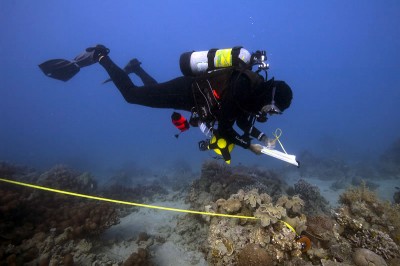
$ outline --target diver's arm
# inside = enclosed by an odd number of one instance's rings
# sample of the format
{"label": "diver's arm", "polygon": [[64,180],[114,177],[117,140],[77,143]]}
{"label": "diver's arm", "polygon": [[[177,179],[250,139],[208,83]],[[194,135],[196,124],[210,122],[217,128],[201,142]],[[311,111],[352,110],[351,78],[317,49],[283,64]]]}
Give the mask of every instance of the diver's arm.
{"label": "diver's arm", "polygon": [[218,133],[229,141],[242,147],[246,149],[248,149],[251,143],[250,138],[245,135],[243,136],[239,135],[233,128],[234,121],[224,120],[220,120],[222,121],[218,121]]}
{"label": "diver's arm", "polygon": [[241,128],[245,133],[247,132],[250,136],[255,138],[268,148],[271,149],[275,148],[275,143],[277,139],[275,138],[270,139],[266,134],[262,132],[253,125],[253,117],[252,116],[248,117],[242,117],[236,121],[239,128]]}
{"label": "diver's arm", "polygon": [[257,138],[255,139],[261,140],[263,136],[265,136],[267,135],[255,127],[253,122],[254,118],[253,116],[249,116],[243,115],[245,116],[240,117],[236,122],[239,128],[243,130],[243,132],[247,133],[248,134],[252,137]]}

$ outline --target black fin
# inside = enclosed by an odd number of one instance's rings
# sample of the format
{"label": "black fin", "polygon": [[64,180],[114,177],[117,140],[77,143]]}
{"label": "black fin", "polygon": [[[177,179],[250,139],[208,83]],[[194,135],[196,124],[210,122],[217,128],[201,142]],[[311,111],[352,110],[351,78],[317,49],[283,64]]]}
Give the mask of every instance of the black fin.
{"label": "black fin", "polygon": [[40,68],[46,76],[59,80],[63,81],[67,81],[70,79],[79,72],[80,68],[77,64],[67,60],[63,59],[54,59],[46,61],[39,65]]}

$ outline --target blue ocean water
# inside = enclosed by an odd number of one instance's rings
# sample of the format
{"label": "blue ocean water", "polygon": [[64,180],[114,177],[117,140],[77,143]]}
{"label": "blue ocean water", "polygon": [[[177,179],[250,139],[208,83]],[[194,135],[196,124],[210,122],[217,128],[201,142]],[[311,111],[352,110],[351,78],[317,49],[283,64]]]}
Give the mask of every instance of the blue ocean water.
{"label": "blue ocean water", "polygon": [[[110,57],[122,67],[135,56],[142,62],[142,66],[161,83],[181,75],[178,62],[180,54],[187,51],[229,47],[241,45],[251,51],[266,50],[270,67],[269,76],[286,81],[294,91],[292,106],[282,115],[272,117],[267,124],[260,125],[260,129],[270,134],[280,127],[283,131],[282,140],[288,152],[297,154],[307,150],[322,156],[336,156],[350,161],[375,160],[399,138],[400,62],[400,3],[396,1],[266,1],[127,1],[14,1],[6,0],[0,2],[0,57],[2,61],[0,68],[0,160],[41,168],[61,164],[103,175],[112,169],[128,164],[161,168],[179,162],[184,162],[196,168],[213,154],[198,151],[197,142],[204,137],[196,128],[184,133],[177,140],[174,136],[177,132],[170,120],[171,110],[158,110],[126,103],[112,83],[100,84],[108,76],[102,67],[95,65],[84,69],[75,77],[66,83],[45,77],[38,67],[41,62],[54,58],[72,59],[87,47],[100,43],[111,49]],[[232,164],[267,165],[275,159],[263,156],[256,156],[237,146],[233,153]]]}

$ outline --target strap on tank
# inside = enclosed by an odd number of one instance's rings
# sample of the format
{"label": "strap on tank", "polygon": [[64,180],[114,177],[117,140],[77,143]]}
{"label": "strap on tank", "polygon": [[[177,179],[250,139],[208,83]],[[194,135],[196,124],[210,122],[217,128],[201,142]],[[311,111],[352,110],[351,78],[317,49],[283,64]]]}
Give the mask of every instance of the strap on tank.
{"label": "strap on tank", "polygon": [[216,51],[219,49],[212,48],[214,49],[210,49],[207,54],[208,64],[208,68],[207,70],[209,71],[215,69],[214,59],[216,54]]}

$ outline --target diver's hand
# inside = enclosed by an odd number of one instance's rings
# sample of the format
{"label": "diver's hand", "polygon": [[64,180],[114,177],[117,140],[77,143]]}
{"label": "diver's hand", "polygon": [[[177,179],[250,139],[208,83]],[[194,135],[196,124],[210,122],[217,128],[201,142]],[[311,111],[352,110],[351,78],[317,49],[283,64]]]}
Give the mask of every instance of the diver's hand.
{"label": "diver's hand", "polygon": [[86,49],[86,52],[91,53],[91,56],[93,60],[99,62],[103,57],[108,55],[110,51],[110,49],[109,49],[103,45],[99,44],[94,47],[90,47]]}
{"label": "diver's hand", "polygon": [[265,135],[263,135],[260,140],[260,142],[264,144],[268,149],[274,149],[276,145],[276,138],[272,139],[269,138]]}
{"label": "diver's hand", "polygon": [[249,149],[254,153],[257,155],[260,155],[261,153],[262,148],[263,150],[263,146],[259,144],[250,144]]}

